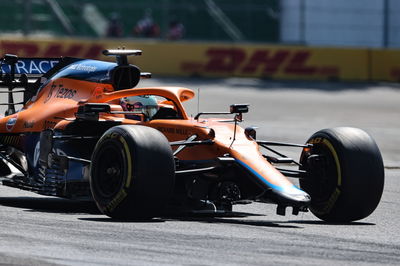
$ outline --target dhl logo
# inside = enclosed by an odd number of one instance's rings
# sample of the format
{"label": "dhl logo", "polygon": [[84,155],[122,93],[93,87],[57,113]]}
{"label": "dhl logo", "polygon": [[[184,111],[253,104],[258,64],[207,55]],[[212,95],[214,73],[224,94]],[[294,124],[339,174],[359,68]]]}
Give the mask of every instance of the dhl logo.
{"label": "dhl logo", "polygon": [[336,66],[319,66],[308,64],[313,53],[309,50],[279,49],[270,50],[264,49],[253,50],[249,52],[247,50],[239,48],[209,48],[205,53],[206,63],[196,62],[185,62],[181,65],[181,69],[186,72],[190,72],[194,73],[199,72],[217,73],[250,75],[259,73],[262,76],[272,76],[279,73],[287,75],[304,76],[318,75],[328,77],[338,77],[340,69]]}
{"label": "dhl logo", "polygon": [[[177,76],[198,74],[207,76],[242,76],[271,78],[330,79],[359,80],[383,80],[400,81],[400,68],[397,60],[390,59],[400,57],[400,51],[394,50],[389,52],[385,51],[386,57],[382,57],[382,51],[378,50],[354,49],[347,51],[333,48],[321,50],[313,48],[288,47],[284,46],[265,47],[248,45],[241,47],[230,47],[206,44],[202,46],[194,45],[188,53],[181,53],[181,46],[161,43],[148,43],[128,42],[124,41],[124,45],[139,48],[147,47],[165,52],[167,59],[171,54],[175,55],[170,63],[162,58],[160,53],[148,54],[143,64],[155,74],[166,73]],[[102,55],[102,51],[111,47],[117,47],[121,45],[120,41],[102,41],[62,40],[54,41],[8,40],[2,39],[0,43],[0,54],[16,54],[20,57],[33,57],[52,58],[66,56],[114,61]],[[35,69],[39,73],[45,72],[44,67],[50,66],[52,62],[43,62],[38,64],[29,65],[30,69]],[[27,69],[28,65],[20,63],[18,67],[22,70]],[[165,65],[159,63],[165,61]],[[190,61],[186,60],[190,56]]]}
{"label": "dhl logo", "polygon": [[400,81],[400,67],[394,67],[396,68],[392,68],[390,72],[390,77],[394,80],[398,82]]}
{"label": "dhl logo", "polygon": [[101,52],[106,48],[102,45],[95,43],[70,43],[66,44],[59,42],[48,42],[50,43],[11,41],[0,41],[0,50],[4,55],[4,53],[15,54],[21,57],[55,57],[68,56],[75,57],[96,59],[100,59],[102,54]]}

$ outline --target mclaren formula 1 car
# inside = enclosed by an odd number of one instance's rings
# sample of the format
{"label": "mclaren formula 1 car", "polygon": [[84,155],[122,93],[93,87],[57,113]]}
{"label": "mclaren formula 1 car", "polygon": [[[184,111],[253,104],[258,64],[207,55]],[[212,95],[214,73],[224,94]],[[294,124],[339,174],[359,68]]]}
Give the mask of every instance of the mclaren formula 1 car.
{"label": "mclaren formula 1 car", "polygon": [[[190,212],[231,212],[233,204],[246,204],[254,201],[277,204],[277,214],[284,215],[288,206],[294,215],[309,210],[322,220],[333,222],[348,222],[364,218],[372,213],[380,201],[384,183],[384,170],[381,154],[374,140],[362,130],[348,127],[324,129],[314,134],[303,144],[283,143],[257,139],[255,127],[241,128],[239,124],[250,107],[246,104],[231,104],[228,112],[202,112],[190,118],[181,104],[196,96],[192,90],[180,87],[158,87],[136,88],[140,79],[152,76],[128,62],[128,56],[141,55],[141,50],[105,50],[103,55],[116,57],[116,62],[110,62],[66,57],[60,58],[19,58],[15,55],[7,54],[1,59],[1,88],[7,99],[5,116],[0,119],[0,173],[3,185],[36,192],[40,194],[75,199],[93,199],[101,212],[115,219],[134,219],[160,216],[167,210]],[[280,146],[299,147],[302,151],[297,161],[276,150]],[[22,102],[15,102],[13,95],[18,92],[23,93]],[[299,178],[299,187],[294,185],[289,178]],[[22,108],[16,112],[16,104],[21,104]]]}

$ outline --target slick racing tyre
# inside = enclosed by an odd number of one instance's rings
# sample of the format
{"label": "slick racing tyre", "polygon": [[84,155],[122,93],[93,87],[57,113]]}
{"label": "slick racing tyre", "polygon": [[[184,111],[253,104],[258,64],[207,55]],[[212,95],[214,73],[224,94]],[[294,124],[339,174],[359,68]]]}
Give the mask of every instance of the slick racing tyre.
{"label": "slick racing tyre", "polygon": [[383,191],[384,183],[384,168],[382,158],[379,150],[375,142],[368,134],[358,128],[340,127],[341,128],[324,129],[312,135],[307,142],[313,145],[311,148],[304,148],[300,158],[301,170],[305,170],[307,173],[300,181],[300,187],[311,195],[311,204],[310,209],[313,214],[324,221],[338,223],[344,223],[362,219],[370,215],[375,209],[379,202]]}
{"label": "slick racing tyre", "polygon": [[162,211],[172,194],[175,174],[175,163],[169,143],[163,134],[153,128],[142,126],[133,126],[123,125],[110,128],[105,132],[96,145],[92,157],[90,177],[90,184],[92,195],[98,207],[104,214],[117,219],[138,219],[155,217]]}

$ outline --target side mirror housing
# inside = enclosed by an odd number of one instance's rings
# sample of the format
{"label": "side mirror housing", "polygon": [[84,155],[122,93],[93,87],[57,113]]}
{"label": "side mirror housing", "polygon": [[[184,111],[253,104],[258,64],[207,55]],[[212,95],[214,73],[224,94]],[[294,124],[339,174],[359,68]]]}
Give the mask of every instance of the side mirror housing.
{"label": "side mirror housing", "polygon": [[233,104],[231,105],[230,106],[230,113],[241,113],[239,114],[243,113],[247,113],[249,110],[249,104]]}

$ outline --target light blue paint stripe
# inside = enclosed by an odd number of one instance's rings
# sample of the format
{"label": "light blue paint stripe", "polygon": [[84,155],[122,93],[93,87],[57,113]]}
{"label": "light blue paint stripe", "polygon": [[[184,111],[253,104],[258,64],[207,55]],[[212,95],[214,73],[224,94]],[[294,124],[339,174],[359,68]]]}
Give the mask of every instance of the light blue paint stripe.
{"label": "light blue paint stripe", "polygon": [[[276,190],[281,192],[285,192],[285,187],[279,186],[276,185],[269,182],[261,175],[245,163],[235,158],[235,159],[238,163],[246,168],[254,175],[260,180],[268,186]],[[294,185],[292,185],[294,189],[301,191],[299,192],[303,192],[303,191],[299,189]],[[291,186],[290,188],[292,188]]]}

